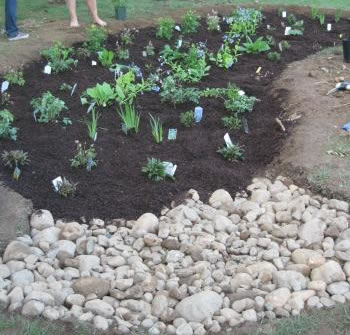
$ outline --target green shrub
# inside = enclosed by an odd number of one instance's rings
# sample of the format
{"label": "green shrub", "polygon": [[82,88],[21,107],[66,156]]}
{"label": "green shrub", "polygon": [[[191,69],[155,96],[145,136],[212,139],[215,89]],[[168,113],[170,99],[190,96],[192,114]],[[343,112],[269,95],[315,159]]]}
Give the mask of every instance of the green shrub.
{"label": "green shrub", "polygon": [[99,27],[95,25],[91,25],[87,30],[88,40],[84,45],[85,48],[92,52],[97,52],[103,49],[105,41],[106,41],[107,37],[107,32],[106,28],[102,27]]}
{"label": "green shrub", "polygon": [[21,71],[12,70],[10,71],[4,75],[4,79],[8,81],[10,84],[14,85],[23,86],[25,85],[25,81],[23,76],[23,72]]}
{"label": "green shrub", "polygon": [[79,141],[76,141],[77,145],[77,152],[73,159],[71,159],[71,166],[74,168],[84,167],[89,171],[93,168],[97,166],[96,156],[96,152],[93,144],[91,144],[89,148],[86,149]]}
{"label": "green shrub", "polygon": [[10,151],[4,151],[2,154],[2,161],[4,165],[14,169],[13,174],[13,179],[17,181],[20,177],[21,171],[20,167],[29,164],[28,153],[25,152],[21,150],[14,150]]}
{"label": "green shrub", "polygon": [[62,72],[68,70],[77,65],[78,61],[70,57],[75,53],[73,48],[65,48],[61,42],[57,42],[50,48],[42,51],[41,54],[48,62],[49,66],[51,67],[53,72],[56,73]]}
{"label": "green shrub", "polygon": [[180,123],[185,127],[190,127],[194,124],[195,118],[194,120],[194,115],[193,111],[186,111],[188,112],[184,112],[180,113]]}
{"label": "green shrub", "polygon": [[160,18],[159,21],[156,34],[156,37],[166,40],[170,41],[173,35],[173,31],[175,26],[175,22],[173,19],[169,18]]}
{"label": "green shrub", "polygon": [[18,128],[11,126],[14,121],[14,116],[10,111],[6,110],[0,110],[0,138],[9,138],[15,141],[16,141]]}
{"label": "green shrub", "polygon": [[75,195],[77,188],[78,183],[74,183],[66,178],[64,177],[63,177],[61,182],[58,185],[58,194],[65,198],[72,197]]}
{"label": "green shrub", "polygon": [[264,52],[270,50],[270,47],[268,41],[264,40],[263,37],[260,37],[253,42],[251,38],[248,35],[247,38],[247,42],[243,43],[243,45],[239,47],[239,51],[241,51],[250,54],[254,54]]}
{"label": "green shrub", "polygon": [[40,123],[45,123],[52,122],[58,120],[60,114],[63,110],[67,110],[64,101],[61,100],[52,95],[50,91],[43,93],[42,97],[38,98],[32,99],[31,104],[34,109],[33,115],[36,121]]}
{"label": "green shrub", "polygon": [[182,21],[182,31],[184,34],[188,34],[197,32],[198,29],[200,25],[199,19],[200,21],[200,16],[195,12],[191,10],[190,10],[183,16]]}

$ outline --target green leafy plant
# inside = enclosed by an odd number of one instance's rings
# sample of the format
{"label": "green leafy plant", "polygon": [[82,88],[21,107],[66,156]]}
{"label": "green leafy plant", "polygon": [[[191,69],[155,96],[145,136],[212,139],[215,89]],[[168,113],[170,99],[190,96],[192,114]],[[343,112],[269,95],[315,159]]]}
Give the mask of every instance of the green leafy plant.
{"label": "green leafy plant", "polygon": [[276,42],[273,36],[269,35],[266,35],[266,39],[269,45],[271,46],[275,46],[276,44]]}
{"label": "green leafy plant", "polygon": [[251,36],[255,35],[258,27],[262,21],[263,15],[261,11],[253,8],[244,8],[238,7],[226,21],[229,25],[229,30],[228,35],[233,36],[237,35],[243,37]]}
{"label": "green leafy plant", "polygon": [[58,184],[58,194],[65,198],[72,197],[75,195],[77,188],[78,183],[75,183],[71,181],[65,177],[63,177],[62,180],[63,181]]}
{"label": "green leafy plant", "polygon": [[0,110],[0,138],[9,138],[15,141],[17,140],[17,134],[18,128],[11,126],[14,121],[14,116],[10,111],[6,110]]}
{"label": "green leafy plant", "polygon": [[185,127],[190,127],[194,124],[195,118],[194,120],[194,115],[193,111],[186,111],[188,112],[184,112],[180,113],[180,123]]}
{"label": "green leafy plant", "polygon": [[264,40],[263,37],[260,37],[253,42],[251,38],[248,35],[247,38],[247,42],[243,43],[243,45],[239,47],[239,51],[241,51],[250,54],[254,54],[264,52],[270,50],[270,47],[268,41]]}
{"label": "green leafy plant", "polygon": [[69,84],[65,83],[63,83],[62,85],[61,83],[60,89],[59,87],[60,91],[64,91],[71,92],[73,87]]}
{"label": "green leafy plant", "polygon": [[280,53],[276,52],[270,52],[267,54],[267,58],[272,61],[278,61],[282,58],[281,57]]}
{"label": "green leafy plant", "polygon": [[290,26],[292,26],[298,21],[295,15],[293,14],[289,14],[287,18],[287,21]]}
{"label": "green leafy plant", "polygon": [[42,51],[41,54],[48,62],[54,73],[64,72],[62,71],[70,70],[72,67],[77,65],[78,61],[70,57],[75,53],[73,48],[65,48],[61,42],[57,42],[50,48]]}
{"label": "green leafy plant", "polygon": [[289,33],[290,35],[294,35],[299,36],[303,35],[304,31],[304,21],[302,20],[298,21],[297,21],[292,25],[291,29],[292,28]]}
{"label": "green leafy plant", "polygon": [[238,116],[234,115],[230,115],[232,116],[222,117],[222,121],[224,126],[225,127],[233,131],[236,130],[237,130],[242,128],[242,123],[241,119]]}
{"label": "green leafy plant", "polygon": [[72,125],[72,122],[70,118],[66,117],[64,117],[62,121],[62,122],[65,128],[66,127],[70,125]]}
{"label": "green leafy plant", "polygon": [[177,82],[172,76],[168,76],[163,79],[162,86],[162,90],[160,94],[161,98],[163,102],[167,101],[173,103],[174,105],[181,104],[186,102],[190,102],[198,104],[201,95],[201,91],[197,88],[189,87],[183,87],[179,84]]}
{"label": "green leafy plant", "polygon": [[129,59],[130,56],[129,49],[128,49],[124,46],[120,45],[117,41],[116,46],[116,54],[118,59],[121,60],[125,60]]}
{"label": "green leafy plant", "polygon": [[5,92],[0,95],[0,106],[3,106],[4,107],[9,105],[12,104],[11,97],[9,93],[7,92]]}
{"label": "green leafy plant", "polygon": [[137,33],[139,32],[138,29],[134,28],[124,28],[120,34],[120,37],[121,45],[125,47],[133,44],[133,42]]}
{"label": "green leafy plant", "polygon": [[214,31],[219,32],[221,31],[220,22],[220,17],[218,16],[218,12],[214,10],[213,9],[211,15],[209,12],[207,15],[207,26],[209,31]]}
{"label": "green leafy plant", "polygon": [[115,99],[115,92],[112,86],[105,82],[102,84],[97,84],[94,88],[90,88],[86,91],[88,96],[93,99],[94,103],[95,101],[98,106],[101,106],[106,107],[108,103]]}
{"label": "green leafy plant", "polygon": [[323,13],[319,13],[318,18],[321,25],[324,25],[325,21],[325,14]]}
{"label": "green leafy plant", "polygon": [[288,41],[282,40],[278,45],[281,52],[284,50],[286,50],[290,48],[290,43],[289,45]]}
{"label": "green leafy plant", "polygon": [[95,142],[97,138],[98,121],[100,117],[100,113],[96,113],[95,108],[92,108],[91,113],[91,119],[84,122],[86,123],[88,130],[88,134],[91,139]]}
{"label": "green leafy plant", "polygon": [[228,98],[225,102],[225,108],[230,111],[237,114],[242,114],[246,112],[251,112],[257,99],[254,97],[250,97],[246,95],[238,95],[236,98],[232,99],[233,98]]}
{"label": "green leafy plant", "polygon": [[340,21],[342,17],[342,11],[341,9],[337,9],[335,13],[335,21],[336,23],[340,22]]}
{"label": "green leafy plant", "polygon": [[104,44],[107,38],[107,30],[103,27],[99,27],[95,25],[91,25],[87,30],[88,42],[84,43],[84,47],[88,49],[91,52],[97,52],[103,49],[104,48]]}
{"label": "green leafy plant", "polygon": [[106,50],[108,49],[104,49],[98,53],[98,58],[102,66],[106,67],[110,67],[113,63],[115,56],[114,52],[112,51]]}
{"label": "green leafy plant", "polygon": [[92,144],[87,148],[78,141],[76,141],[77,146],[76,150],[77,152],[73,159],[71,159],[71,167],[76,168],[78,168],[83,167],[87,169],[87,171],[91,171],[91,169],[97,166],[96,156],[96,152],[93,144]]}
{"label": "green leafy plant", "polygon": [[23,86],[25,85],[25,81],[23,76],[23,72],[21,71],[11,70],[4,75],[4,79],[8,81],[10,84],[14,85]]}
{"label": "green leafy plant", "polygon": [[77,56],[84,58],[89,58],[91,55],[91,51],[85,47],[81,47],[79,48],[78,48],[76,52]]}
{"label": "green leafy plant", "polygon": [[159,144],[162,143],[163,139],[163,126],[159,118],[157,118],[153,117],[150,113],[150,123],[152,131],[152,136],[155,142],[155,143]]}
{"label": "green leafy plant", "polygon": [[125,134],[128,134],[130,131],[134,131],[134,133],[138,133],[139,131],[140,119],[140,114],[136,112],[135,108],[132,104],[126,103],[126,104],[120,107],[120,111],[118,111],[119,116],[121,117],[123,130]]}
{"label": "green leafy plant", "polygon": [[166,176],[165,169],[165,167],[161,160],[153,158],[147,158],[147,162],[146,166],[142,167],[142,172],[147,175],[147,177],[153,181],[159,182],[165,180]]}
{"label": "green leafy plant", "polygon": [[41,97],[32,99],[31,104],[34,109],[33,114],[35,121],[41,123],[46,123],[55,121],[59,118],[60,114],[63,110],[67,110],[67,108],[64,101],[60,100],[60,99],[55,97],[50,91],[43,93]]}
{"label": "green leafy plant", "polygon": [[233,144],[229,146],[223,146],[218,149],[217,152],[223,156],[225,160],[234,161],[243,160],[244,158],[244,151],[241,146],[240,146],[237,144]]}
{"label": "green leafy plant", "polygon": [[11,151],[3,151],[2,156],[2,161],[4,165],[14,169],[13,174],[13,179],[17,181],[18,181],[19,178],[21,174],[21,170],[20,168],[25,165],[29,164],[28,153],[25,152],[21,150],[13,150]]}
{"label": "green leafy plant", "polygon": [[145,48],[144,51],[144,55],[147,57],[151,57],[155,55],[155,49],[153,45],[152,41],[149,41],[149,42]]}
{"label": "green leafy plant", "polygon": [[215,62],[218,67],[229,69],[230,68],[235,64],[237,63],[239,54],[238,53],[238,45],[233,48],[228,45],[229,44],[224,44],[219,50],[216,55],[216,57],[211,57],[211,60]]}
{"label": "green leafy plant", "polygon": [[197,32],[198,29],[200,25],[199,19],[200,21],[200,16],[195,12],[191,10],[190,10],[183,16],[182,21],[182,30],[184,34],[189,34]]}
{"label": "green leafy plant", "polygon": [[156,35],[156,37],[169,41],[172,38],[175,25],[175,21],[173,19],[169,18],[163,18],[159,19]]}

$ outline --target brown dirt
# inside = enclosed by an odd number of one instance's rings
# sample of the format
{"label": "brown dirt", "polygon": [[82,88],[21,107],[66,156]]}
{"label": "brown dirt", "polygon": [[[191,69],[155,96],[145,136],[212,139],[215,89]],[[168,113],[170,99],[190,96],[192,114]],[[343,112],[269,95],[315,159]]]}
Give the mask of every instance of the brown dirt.
{"label": "brown dirt", "polygon": [[297,117],[301,117],[292,122],[292,127],[279,155],[270,167],[270,171],[291,176],[297,182],[307,184],[309,179],[320,169],[324,169],[330,176],[318,188],[326,194],[350,199],[350,177],[349,173],[350,163],[348,158],[326,153],[336,149],[335,143],[341,141],[347,143],[350,150],[350,139],[341,128],[345,123],[350,121],[350,94],[342,92],[332,95],[326,95],[328,91],[335,87],[335,77],[344,77],[346,81],[350,79],[350,65],[343,63],[342,53],[340,49],[332,49],[312,56],[305,60],[291,64],[274,84],[274,88],[278,93],[281,87],[288,89],[288,94],[284,103],[284,120],[289,120]]}
{"label": "brown dirt", "polygon": [[[178,114],[194,107],[188,104],[175,109],[170,105],[159,104],[159,97],[154,93],[145,94],[137,100],[138,109],[143,115],[140,135],[128,138],[121,132],[114,108],[104,110],[101,125],[104,130],[100,132],[96,147],[98,155],[99,166],[89,174],[84,171],[72,171],[69,161],[75,154],[75,140],[88,141],[86,127],[82,121],[86,114],[86,108],[81,106],[78,97],[86,88],[94,86],[96,82],[111,81],[111,73],[102,67],[90,68],[91,60],[81,60],[76,70],[47,78],[42,72],[45,63],[41,61],[30,64],[25,68],[26,85],[22,88],[14,88],[10,91],[14,101],[13,110],[17,119],[16,126],[20,128],[20,137],[16,143],[6,142],[3,149],[21,148],[29,153],[32,165],[26,167],[20,182],[16,183],[11,180],[9,171],[1,167],[0,171],[6,183],[24,196],[32,199],[35,207],[50,209],[56,217],[77,218],[82,216],[107,218],[120,217],[132,218],[144,212],[151,211],[158,213],[163,205],[169,205],[174,198],[179,198],[190,188],[198,189],[205,201],[209,193],[218,188],[224,188],[233,193],[246,186],[254,175],[268,164],[278,155],[280,146],[285,135],[281,133],[275,122],[287,90],[283,87],[273,98],[270,94],[270,84],[290,62],[302,59],[323,47],[330,47],[337,40],[335,34],[328,33],[316,22],[304,17],[306,30],[303,37],[288,37],[293,48],[284,53],[280,62],[269,62],[264,55],[242,56],[232,72],[212,67],[210,76],[199,84],[199,88],[212,87],[225,87],[229,81],[233,81],[250,95],[254,95],[262,100],[248,118],[250,135],[237,131],[232,138],[245,147],[245,162],[235,163],[224,162],[215,150],[223,143],[223,136],[226,131],[220,123],[222,104],[218,101],[204,99],[201,103],[205,110],[205,117],[200,126],[190,129],[183,129],[178,121]],[[65,100],[70,112],[64,114],[72,119],[73,125],[65,130],[59,125],[40,125],[34,123],[29,101],[47,90]],[[148,181],[140,172],[149,156],[171,161],[179,165],[176,181],[157,184]],[[160,116],[166,128],[175,127],[179,129],[178,141],[157,146],[152,142],[146,117],[149,112],[156,116]],[[151,38],[158,52],[165,43],[156,40],[154,27],[141,30],[131,51],[132,60],[143,69],[146,61],[141,55],[144,46]],[[50,181],[58,175],[66,176],[79,183],[77,196],[71,200],[64,200],[52,191]],[[282,28],[267,32],[265,28],[267,23],[279,28],[280,20],[276,14],[266,13],[266,20],[257,35],[273,34],[277,41],[284,39]],[[208,33],[204,25],[192,39],[197,42],[207,40],[210,51],[216,51],[221,43],[219,36]],[[76,95],[72,98],[58,90],[63,82],[79,84]],[[347,25],[347,21],[343,21],[337,26],[341,32]],[[262,66],[261,76],[257,78],[255,72],[258,66]],[[108,43],[108,48],[113,48],[115,41],[113,36]]]}

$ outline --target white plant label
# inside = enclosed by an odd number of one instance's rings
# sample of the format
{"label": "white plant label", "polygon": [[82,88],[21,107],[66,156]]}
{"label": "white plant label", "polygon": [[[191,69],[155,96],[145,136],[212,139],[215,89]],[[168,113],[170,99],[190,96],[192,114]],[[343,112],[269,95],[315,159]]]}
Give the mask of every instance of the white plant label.
{"label": "white plant label", "polygon": [[327,24],[327,31],[331,31],[332,29],[332,24]]}
{"label": "white plant label", "polygon": [[[256,70],[256,74],[259,74],[262,68],[260,67]],[[240,95],[241,95],[241,94],[240,93]]]}
{"label": "white plant label", "polygon": [[195,107],[194,116],[196,124],[197,122],[198,124],[201,120],[203,115],[203,108],[199,106],[197,107]]}
{"label": "white plant label", "polygon": [[142,54],[143,57],[147,57],[147,52],[145,51],[143,51]]}
{"label": "white plant label", "polygon": [[96,103],[97,102],[92,102],[94,103],[91,103],[87,111],[87,114],[91,112],[94,107]]}
{"label": "white plant label", "polygon": [[272,27],[268,24],[267,27],[268,30]]}
{"label": "white plant label", "polygon": [[228,133],[226,133],[224,137],[224,141],[225,141],[227,147],[232,147],[233,145],[233,144],[230,137]]}
{"label": "white plant label", "polygon": [[50,65],[46,65],[44,69],[44,73],[50,75],[52,71],[52,69]]}
{"label": "white plant label", "polygon": [[53,180],[52,181],[53,186],[55,191],[58,192],[61,184],[62,184],[63,181],[61,177],[60,176],[58,177]]}
{"label": "white plant label", "polygon": [[282,17],[285,18],[287,17],[287,12],[285,11],[282,12]]}
{"label": "white plant label", "polygon": [[285,30],[285,36],[286,36],[290,35],[291,29],[291,27],[286,27]]}
{"label": "white plant label", "polygon": [[172,164],[174,163],[163,161],[165,162],[162,162],[165,168],[165,174],[171,177],[173,177],[175,174],[177,167],[177,165]]}
{"label": "white plant label", "polygon": [[179,39],[177,43],[177,47],[178,49],[181,48],[182,44],[183,44],[183,40],[181,39]]}
{"label": "white plant label", "polygon": [[179,32],[181,32],[181,30],[180,26],[176,25],[175,27],[175,31],[176,30]]}
{"label": "white plant label", "polygon": [[3,93],[7,91],[9,87],[9,83],[8,81],[4,81],[3,83],[2,81],[1,89],[1,93]]}
{"label": "white plant label", "polygon": [[92,66],[96,66],[97,64],[97,62],[96,61],[92,61],[91,64]]}
{"label": "white plant label", "polygon": [[75,83],[73,87],[71,92],[71,96],[73,96],[74,93],[77,86],[77,83]]}

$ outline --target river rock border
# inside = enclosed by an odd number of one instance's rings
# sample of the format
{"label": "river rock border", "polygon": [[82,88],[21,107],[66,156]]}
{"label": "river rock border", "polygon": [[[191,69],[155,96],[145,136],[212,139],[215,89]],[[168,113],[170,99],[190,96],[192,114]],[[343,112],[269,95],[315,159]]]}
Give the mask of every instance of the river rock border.
{"label": "river rock border", "polygon": [[30,216],[31,234],[19,237],[8,245],[0,261],[0,306],[10,312],[19,312],[26,316],[42,316],[50,320],[91,322],[101,331],[114,326],[119,333],[129,334],[133,328],[145,328],[149,334],[203,335],[209,332],[217,333],[224,327],[235,327],[247,321],[254,322],[299,314],[303,309],[328,308],[350,299],[350,251],[349,206],[347,202],[311,194],[279,177],[273,182],[264,178],[255,178],[246,191],[233,198],[224,190],[217,190],[211,196],[208,204],[202,203],[196,190],[190,190],[184,203],[172,209],[164,209],[160,218],[148,212],[133,222],[120,219],[109,221],[94,219],[87,224],[55,220],[47,209],[38,211]]}

